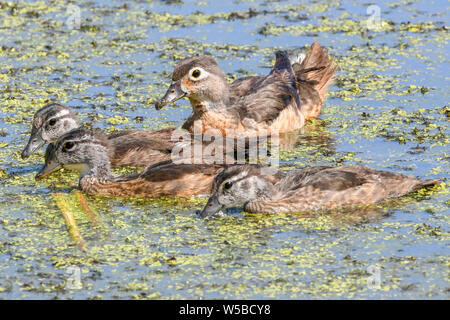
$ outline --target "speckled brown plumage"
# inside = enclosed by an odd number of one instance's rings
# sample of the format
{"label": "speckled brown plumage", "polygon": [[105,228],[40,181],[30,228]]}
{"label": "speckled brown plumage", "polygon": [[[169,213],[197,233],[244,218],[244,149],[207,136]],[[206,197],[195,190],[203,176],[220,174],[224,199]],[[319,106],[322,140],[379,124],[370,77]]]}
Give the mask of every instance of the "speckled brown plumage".
{"label": "speckled brown plumage", "polygon": [[[311,46],[301,63],[295,62],[292,66],[295,75],[297,92],[301,103],[301,111],[306,120],[315,118],[319,116],[321,112],[321,108],[329,86],[332,84],[337,67],[334,61],[328,54],[327,50],[322,47],[316,40]],[[264,77],[262,76],[255,76],[235,80],[230,86],[232,95],[238,97],[242,97],[248,94],[251,89],[259,86]]]}
{"label": "speckled brown plumage", "polygon": [[291,173],[281,182],[275,186],[280,193],[271,200],[255,200],[250,202],[245,206],[245,210],[251,212],[289,212],[325,210],[340,207],[375,203],[387,199],[401,196],[430,184],[435,184],[439,180],[422,181],[400,174],[375,170],[365,167],[346,167],[342,168],[325,168],[302,170]]}
{"label": "speckled brown plumage", "polygon": [[[155,131],[145,130],[132,130],[116,131],[108,134],[107,138],[110,142],[110,148],[111,164],[113,167],[126,166],[131,166],[144,167],[157,162],[170,159],[170,152],[177,141],[170,140],[175,129],[174,127]],[[54,142],[63,135],[71,131],[80,127],[80,122],[75,112],[67,106],[55,103],[50,103],[37,111],[33,117],[31,134],[29,140],[21,154],[24,159],[46,143],[50,143],[47,148],[46,157],[51,151]]]}
{"label": "speckled brown plumage", "polygon": [[327,50],[322,47],[316,40],[311,46],[301,64],[295,63],[293,64],[293,68],[296,78],[298,92],[301,102],[302,108],[302,112],[307,120],[318,117],[320,114],[322,105],[329,87],[333,81],[337,67],[334,61],[328,54]]}
{"label": "speckled brown plumage", "polygon": [[130,131],[114,133],[108,135],[112,150],[110,159],[112,167],[130,166],[143,167],[166,160],[169,160],[171,156],[171,150],[177,142],[170,140],[175,129],[176,128],[169,128],[155,131],[143,130]]}
{"label": "speckled brown plumage", "polygon": [[214,176],[225,167],[221,165],[185,164],[175,164],[168,161],[148,168],[138,175],[134,175],[126,176],[114,179],[101,179],[95,176],[87,176],[80,179],[80,187],[82,191],[91,194],[100,194],[114,196],[156,197],[165,196],[178,196],[182,197],[191,196],[209,196]]}
{"label": "speckled brown plumage", "polygon": [[69,132],[59,138],[48,155],[44,166],[35,178],[39,179],[62,167],[80,172],[79,187],[85,192],[91,194],[99,194],[115,196],[138,196],[148,197],[171,196],[205,196],[209,195],[214,178],[220,170],[225,169],[226,165],[188,164],[175,164],[171,161],[163,161],[148,167],[141,172],[125,176],[116,176],[110,169],[111,141],[100,130],[89,130],[80,128]]}
{"label": "speckled brown plumage", "polygon": [[213,194],[209,200],[202,214],[204,217],[210,215],[224,207],[245,203],[244,211],[265,213],[288,212],[319,211],[350,206],[375,203],[386,199],[398,197],[417,190],[422,187],[439,183],[441,180],[422,180],[396,173],[376,170],[366,167],[340,167],[336,168],[322,167],[317,167],[292,171],[288,173],[283,173],[272,169],[259,166],[243,165],[237,165],[229,168],[218,174],[213,184]]}
{"label": "speckled brown plumage", "polygon": [[[275,65],[272,71],[268,76],[262,77],[241,97],[229,96],[229,103],[222,107],[213,108],[200,101],[190,100],[195,105],[193,115],[184,123],[183,128],[191,132],[204,133],[210,131],[219,130],[221,134],[233,137],[245,136],[270,135],[270,132],[284,132],[303,127],[304,118],[299,109],[300,103],[296,88],[295,78],[287,54],[283,52],[277,52]],[[195,121],[199,124],[198,130]]]}

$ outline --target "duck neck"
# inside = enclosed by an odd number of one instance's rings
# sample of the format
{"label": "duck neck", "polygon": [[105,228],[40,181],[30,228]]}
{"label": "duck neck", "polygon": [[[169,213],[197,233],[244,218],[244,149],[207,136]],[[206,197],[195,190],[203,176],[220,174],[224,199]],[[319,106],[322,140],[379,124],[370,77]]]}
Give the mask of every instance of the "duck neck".
{"label": "duck neck", "polygon": [[262,200],[270,200],[273,196],[276,191],[273,184],[269,181],[265,179],[263,179],[264,183],[260,185],[257,191],[257,198],[256,196],[253,200],[257,199]]}
{"label": "duck neck", "polygon": [[265,212],[263,205],[264,203],[269,202],[278,196],[278,193],[275,186],[271,181],[265,179],[261,179],[256,193],[252,195],[244,205],[244,209],[249,212]]}
{"label": "duck neck", "polygon": [[80,176],[80,184],[82,180],[89,181],[93,182],[94,181],[108,182],[114,180],[116,176],[111,170],[110,160],[108,155],[102,155],[97,155],[96,159],[92,159],[85,164],[82,165]]}
{"label": "duck neck", "polygon": [[194,115],[195,114],[201,114],[207,112],[222,112],[227,110],[228,102],[229,102],[228,98],[225,100],[218,100],[202,99],[202,100],[194,98],[189,98],[190,101],[193,108]]}
{"label": "duck neck", "polygon": [[273,183],[268,179],[263,176],[254,176],[249,178],[249,183],[250,187],[247,190],[245,196],[249,202],[256,200],[267,200],[271,198],[275,190]]}
{"label": "duck neck", "polygon": [[226,131],[227,130],[235,130],[239,129],[240,121],[240,117],[239,112],[231,105],[233,104],[229,95],[229,91],[227,89],[227,93],[222,95],[221,99],[198,99],[194,97],[189,98],[194,111],[183,126],[183,128],[193,133],[205,133],[211,130],[215,131],[218,130],[224,135],[233,134]]}
{"label": "duck neck", "polygon": [[192,107],[193,105],[194,112],[206,112],[218,110],[223,110],[231,105],[231,90],[229,84],[223,75],[211,76],[208,80],[208,85],[202,89],[197,90],[197,92],[190,95],[189,97]]}

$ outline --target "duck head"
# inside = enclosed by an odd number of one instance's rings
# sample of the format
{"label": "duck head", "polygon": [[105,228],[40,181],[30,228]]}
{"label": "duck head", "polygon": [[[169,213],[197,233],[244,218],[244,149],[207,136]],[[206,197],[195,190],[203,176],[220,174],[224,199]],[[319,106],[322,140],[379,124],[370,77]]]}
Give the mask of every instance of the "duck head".
{"label": "duck head", "polygon": [[31,134],[28,142],[21,154],[22,160],[28,157],[38,149],[47,143],[53,143],[60,137],[66,133],[74,129],[79,127],[79,120],[73,111],[68,107],[55,103],[51,103],[38,110],[35,114],[33,120]]}
{"label": "duck head", "polygon": [[83,176],[89,174],[94,174],[105,178],[110,176],[110,163],[109,156],[110,144],[106,136],[101,132],[97,130],[91,130],[79,128],[65,134],[57,140],[53,147],[48,149],[46,155],[46,161],[43,167],[36,176],[36,180],[40,179],[59,169],[64,168],[77,171]]}
{"label": "duck head", "polygon": [[214,180],[212,190],[212,194],[199,217],[206,217],[214,215],[227,207],[232,207],[244,204],[256,199],[264,199],[273,196],[274,188],[274,183],[279,180],[280,173],[275,169],[258,165],[245,165],[238,165],[232,166],[219,173]]}
{"label": "duck head", "polygon": [[176,65],[173,73],[171,85],[164,96],[155,104],[155,108],[159,110],[163,107],[184,97],[188,97],[195,111],[195,107],[201,107],[208,108],[227,103],[229,98],[229,86],[225,78],[225,74],[214,59],[210,57],[202,55],[188,58],[181,61]]}

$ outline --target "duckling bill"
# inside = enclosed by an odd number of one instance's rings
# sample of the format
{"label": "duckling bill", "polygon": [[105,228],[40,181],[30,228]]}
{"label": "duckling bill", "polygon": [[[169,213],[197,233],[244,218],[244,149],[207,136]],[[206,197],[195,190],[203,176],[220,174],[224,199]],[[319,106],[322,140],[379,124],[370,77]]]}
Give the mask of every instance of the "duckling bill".
{"label": "duckling bill", "polygon": [[371,204],[391,198],[398,197],[417,190],[423,187],[439,183],[442,180],[420,180],[397,173],[376,170],[366,167],[340,167],[336,168],[324,167],[316,167],[292,171],[287,173],[256,165],[235,165],[224,170],[215,177],[213,184],[212,194],[202,212],[200,217],[207,217],[213,215],[227,207],[243,205],[246,212],[263,213],[299,212],[323,210],[365,204]]}

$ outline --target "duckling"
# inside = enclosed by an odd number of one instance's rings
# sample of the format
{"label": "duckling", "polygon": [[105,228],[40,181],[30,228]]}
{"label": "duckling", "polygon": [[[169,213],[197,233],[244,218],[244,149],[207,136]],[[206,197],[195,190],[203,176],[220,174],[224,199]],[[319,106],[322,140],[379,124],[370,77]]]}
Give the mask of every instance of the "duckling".
{"label": "duckling", "polygon": [[[251,148],[257,148],[257,146],[249,145],[246,140],[243,146],[235,139],[216,137],[209,135],[196,135],[190,134],[185,130],[181,130],[173,127],[155,131],[145,130],[128,130],[112,132],[107,135],[110,145],[110,159],[112,167],[130,166],[145,167],[152,164],[171,159],[177,162],[205,163],[220,162],[230,164],[245,160],[241,156],[247,157],[251,152]],[[67,132],[80,127],[80,122],[74,111],[69,107],[52,102],[36,112],[34,116],[30,138],[22,153],[22,158],[26,158],[46,143],[49,143],[45,155],[45,160],[50,153],[56,140]]]}
{"label": "duckling", "polygon": [[184,97],[188,97],[193,108],[193,112],[182,127],[192,132],[204,133],[210,130],[219,130],[222,135],[234,136],[247,135],[267,135],[270,131],[279,133],[291,131],[301,128],[307,119],[315,118],[320,114],[321,106],[337,67],[327,53],[318,43],[314,42],[304,59],[291,65],[287,52],[279,50],[276,54],[276,62],[269,75],[239,79],[230,84],[226,81],[224,73],[213,58],[200,55],[182,60],[177,64],[173,73],[171,85],[162,99],[155,104],[157,110],[168,104]]}
{"label": "duckling", "polygon": [[97,194],[115,196],[139,196],[148,197],[171,196],[205,196],[209,195],[214,177],[226,166],[222,165],[190,164],[175,164],[170,161],[163,161],[148,167],[139,173],[123,176],[118,176],[111,172],[111,141],[102,131],[79,128],[68,132],[58,139],[47,158],[46,163],[35,178],[40,179],[63,167],[80,172],[79,188],[87,194]]}
{"label": "duckling", "polygon": [[390,198],[399,197],[429,185],[437,184],[441,180],[422,180],[396,173],[376,170],[366,167],[316,167],[305,169],[295,170],[285,173],[272,168],[255,165],[235,165],[224,170],[217,175],[213,183],[212,195],[201,213],[201,217],[206,217],[214,214],[227,207],[244,204],[244,210],[248,212],[269,213],[315,211],[362,204],[372,204]]}
{"label": "duckling", "polygon": [[[170,140],[175,128],[168,128],[156,131],[140,130],[127,130],[110,133],[107,138],[110,142],[111,150],[110,157],[112,167],[129,166],[145,167],[150,164],[170,159],[171,151],[176,142]],[[25,159],[46,143],[50,143],[46,154],[46,158],[51,151],[52,145],[55,141],[66,133],[81,126],[80,122],[74,111],[69,107],[56,103],[50,103],[37,111],[33,118],[31,134],[28,142],[21,154],[22,158]]]}

